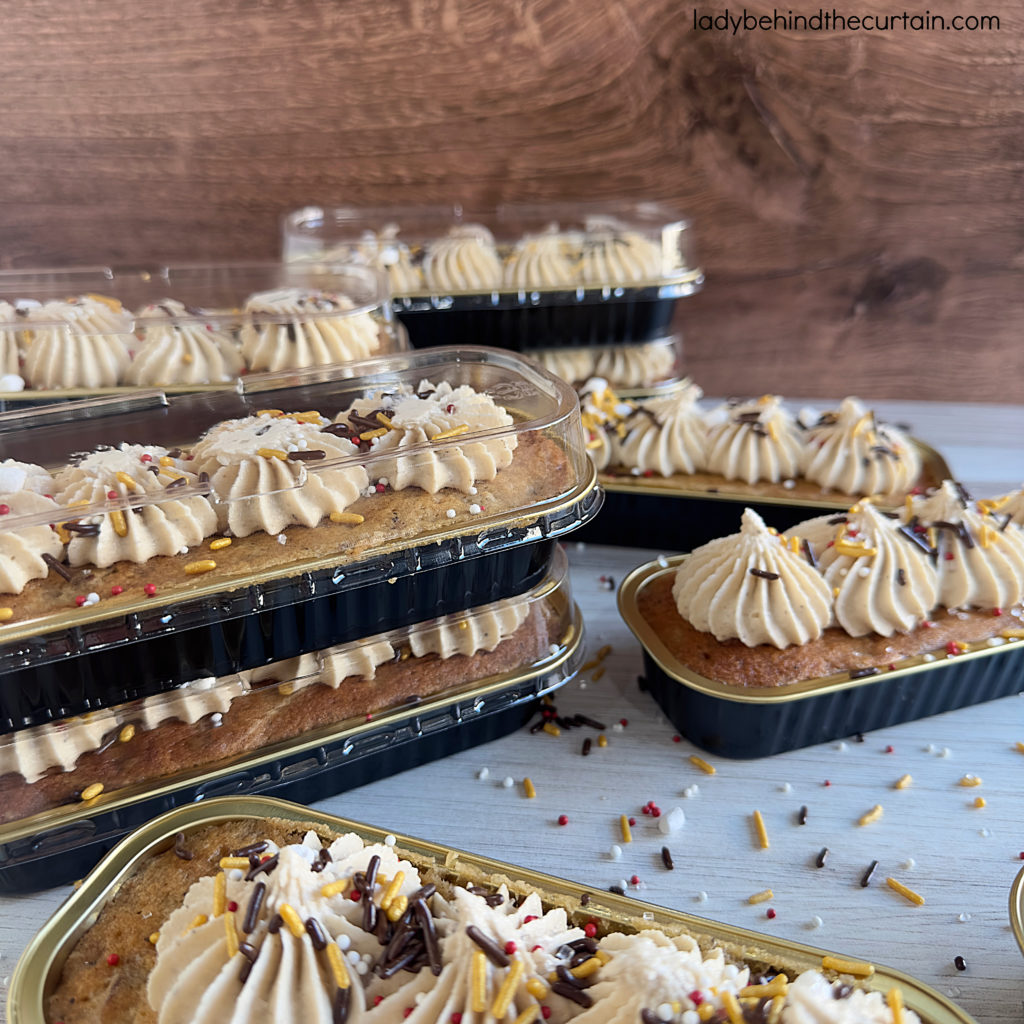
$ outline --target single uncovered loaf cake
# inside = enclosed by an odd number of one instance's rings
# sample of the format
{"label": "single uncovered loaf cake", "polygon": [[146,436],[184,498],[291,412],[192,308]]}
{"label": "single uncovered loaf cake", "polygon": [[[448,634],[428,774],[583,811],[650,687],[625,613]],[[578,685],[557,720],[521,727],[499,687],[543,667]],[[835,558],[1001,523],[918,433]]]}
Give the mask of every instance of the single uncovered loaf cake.
{"label": "single uncovered loaf cake", "polygon": [[681,663],[705,678],[736,686],[771,687],[847,673],[857,678],[890,670],[909,658],[955,657],[976,645],[998,645],[1024,638],[1024,532],[994,510],[999,502],[973,501],[955,484],[947,480],[935,493],[910,499],[901,514],[885,512],[864,500],[843,514],[810,520],[782,535],[767,526],[750,508],[745,511],[740,532],[695,549],[672,575],[659,576],[640,592],[637,610]]}
{"label": "single uncovered loaf cake", "polygon": [[874,992],[835,972],[827,956],[819,969],[800,971],[758,958],[755,950],[731,948],[672,929],[660,931],[637,918],[635,931],[615,927],[519,882],[446,868],[386,842],[367,844],[357,836],[273,819],[239,820],[199,826],[178,835],[172,847],[143,861],[74,946],[47,1001],[46,1018],[52,1024],[116,1021],[120,1024],[179,1021],[242,1024],[268,1021],[337,1024],[360,1021],[399,1024],[582,1022],[806,1024],[921,1024],[898,988]]}

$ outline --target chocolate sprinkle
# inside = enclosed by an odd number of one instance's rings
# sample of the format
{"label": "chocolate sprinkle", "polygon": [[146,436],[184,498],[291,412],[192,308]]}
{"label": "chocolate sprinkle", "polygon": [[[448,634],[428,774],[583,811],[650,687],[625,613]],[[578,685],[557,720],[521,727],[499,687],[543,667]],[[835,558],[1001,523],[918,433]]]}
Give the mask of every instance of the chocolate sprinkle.
{"label": "chocolate sprinkle", "polygon": [[70,522],[64,524],[65,529],[70,533],[74,533],[82,537],[94,537],[98,536],[100,532],[100,528],[99,524],[87,523]]}
{"label": "chocolate sprinkle", "polygon": [[581,714],[573,716],[578,720],[581,725],[587,726],[601,732],[606,731],[606,725],[588,716],[587,716]]}
{"label": "chocolate sprinkle", "polygon": [[817,868],[823,868],[825,865],[830,851],[827,847],[823,847],[817,857],[815,862]]}
{"label": "chocolate sprinkle", "polygon": [[967,968],[967,964],[965,958],[960,955],[954,956],[954,966],[959,971],[965,971]]}
{"label": "chocolate sprinkle", "polygon": [[273,934],[277,934],[282,926],[283,922],[283,919],[279,913],[275,913],[268,923],[268,933]]}
{"label": "chocolate sprinkle", "polygon": [[256,885],[246,910],[243,921],[242,928],[243,933],[248,934],[254,930],[259,917],[267,887],[265,882],[261,881]]}
{"label": "chocolate sprinkle", "polygon": [[803,805],[798,813],[798,823],[801,825],[806,825],[808,818],[808,809],[806,805]]}
{"label": "chocolate sprinkle", "polygon": [[270,430],[270,424],[267,424],[257,429],[254,433],[256,436],[262,436]]}
{"label": "chocolate sprinkle", "polygon": [[258,854],[264,852],[269,845],[267,841],[261,841],[232,852],[230,855],[238,858],[245,857],[247,858],[254,854]]}
{"label": "chocolate sprinkle", "polygon": [[326,458],[326,453],[322,450],[307,450],[305,451],[293,451],[287,453],[287,458],[292,461],[306,462],[307,461],[318,461]]}
{"label": "chocolate sprinkle", "polygon": [[310,917],[305,922],[305,929],[311,938],[312,944],[315,950],[320,951],[326,948],[328,944],[328,940],[321,925],[314,917]]}
{"label": "chocolate sprinkle", "polygon": [[906,586],[906,574],[904,569],[901,567],[897,569],[896,577],[897,581],[900,586]]}
{"label": "chocolate sprinkle", "polygon": [[509,967],[510,959],[496,943],[474,926],[470,925],[466,929],[466,933],[475,944],[484,952],[487,957],[496,967]]}
{"label": "chocolate sprinkle", "polygon": [[44,553],[41,557],[47,566],[56,572],[66,581],[70,581],[72,577],[70,570],[61,563],[53,556],[48,553]]}
{"label": "chocolate sprinkle", "polygon": [[815,570],[819,570],[819,565],[811,544],[809,540],[805,538],[802,542],[801,547],[803,553],[808,562]]}
{"label": "chocolate sprinkle", "polygon": [[432,974],[437,976],[441,973],[442,965],[433,919],[429,909],[423,899],[418,899],[412,904],[416,918],[420,926],[429,963]]}
{"label": "chocolate sprinkle", "polygon": [[178,477],[166,485],[165,489],[172,489],[184,487],[187,485],[187,479],[184,477]]}
{"label": "chocolate sprinkle", "polygon": [[674,870],[674,862],[670,850],[666,845],[661,848],[661,857],[663,864],[667,870]]}
{"label": "chocolate sprinkle", "polygon": [[641,1009],[641,1018],[642,1024],[661,1024],[660,1020],[654,1012],[648,1008],[645,1007]]}
{"label": "chocolate sprinkle", "polygon": [[351,988],[338,988],[335,993],[332,1003],[332,1024],[346,1024],[349,1015],[350,997]]}
{"label": "chocolate sprinkle", "polygon": [[873,860],[860,879],[860,886],[865,888],[869,886],[873,874],[878,864],[878,860]]}
{"label": "chocolate sprinkle", "polygon": [[577,988],[562,981],[558,981],[551,984],[551,991],[564,997],[584,1008],[590,1008],[593,1004],[593,999],[585,992]]}
{"label": "chocolate sprinkle", "polygon": [[278,862],[278,855],[275,854],[265,860],[261,861],[247,872],[244,880],[250,881],[257,875],[264,872],[268,874],[272,873],[276,867]]}
{"label": "chocolate sprinkle", "polygon": [[588,906],[590,901],[590,893],[583,893],[580,898],[580,902],[581,906]]}
{"label": "chocolate sprinkle", "polygon": [[[569,948],[578,952],[583,951],[590,955],[595,954],[600,946],[595,938],[588,936],[583,937],[572,941],[568,944]],[[589,894],[583,894],[587,899],[589,903]]]}
{"label": "chocolate sprinkle", "polygon": [[246,959],[253,963],[255,962],[258,956],[258,952],[257,948],[248,942],[241,942],[239,945],[238,950]]}
{"label": "chocolate sprinkle", "polygon": [[485,903],[490,907],[496,907],[501,905],[505,902],[505,897],[499,893],[495,893],[484,897]]}
{"label": "chocolate sprinkle", "polygon": [[192,859],[194,855],[192,851],[188,850],[185,846],[185,836],[184,832],[180,832],[175,835],[174,853],[180,859],[188,861]]}
{"label": "chocolate sprinkle", "polygon": [[749,570],[750,574],[759,578],[771,581],[777,580],[781,577],[776,573],[760,569],[755,567]]}
{"label": "chocolate sprinkle", "polygon": [[592,746],[592,739],[588,737],[583,740],[581,754],[582,752],[582,756],[589,756]]}

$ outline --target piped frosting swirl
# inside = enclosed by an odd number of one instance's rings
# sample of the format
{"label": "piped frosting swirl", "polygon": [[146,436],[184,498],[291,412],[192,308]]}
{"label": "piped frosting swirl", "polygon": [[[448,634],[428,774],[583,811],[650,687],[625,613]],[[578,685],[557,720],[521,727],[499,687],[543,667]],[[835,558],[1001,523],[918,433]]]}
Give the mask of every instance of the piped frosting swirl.
{"label": "piped frosting swirl", "polygon": [[[49,572],[47,557],[52,559],[60,556],[63,546],[58,534],[46,523],[0,531],[0,594],[20,594],[29,580],[45,578]],[[54,500],[28,490],[21,490],[8,493],[0,493],[0,509],[6,508],[5,516],[20,517],[46,512],[56,513],[60,507]]]}
{"label": "piped frosting swirl", "polygon": [[718,640],[737,639],[747,646],[766,644],[781,648],[818,638],[829,623],[832,613],[831,591],[822,576],[798,553],[788,546],[777,533],[770,531],[755,511],[745,509],[739,534],[720,538],[694,550],[678,569],[672,591],[680,615],[698,630],[713,634]]}
{"label": "piped frosting swirl", "polygon": [[624,435],[618,440],[618,460],[643,472],[652,471],[665,477],[680,473],[693,473],[704,468],[708,457],[708,438],[704,419],[697,404],[703,392],[695,384],[690,384],[671,395],[648,399],[637,404],[636,409],[623,422]]}
{"label": "piped frosting swirl", "polygon": [[425,251],[422,267],[427,286],[438,291],[467,291],[496,289],[502,285],[503,270],[493,237],[488,229],[478,223],[454,226],[446,236],[431,243]]}
{"label": "piped frosting swirl", "polygon": [[803,451],[802,442],[792,417],[782,405],[778,396],[765,395],[757,400],[735,404],[727,408],[725,421],[710,427],[707,469],[730,480],[738,479],[750,484],[762,481],[778,482],[798,476]]}
{"label": "piped frosting swirl", "polygon": [[508,257],[504,270],[504,286],[512,289],[545,288],[571,285],[576,275],[566,236],[554,224],[550,229],[540,234],[527,236],[520,241]]}

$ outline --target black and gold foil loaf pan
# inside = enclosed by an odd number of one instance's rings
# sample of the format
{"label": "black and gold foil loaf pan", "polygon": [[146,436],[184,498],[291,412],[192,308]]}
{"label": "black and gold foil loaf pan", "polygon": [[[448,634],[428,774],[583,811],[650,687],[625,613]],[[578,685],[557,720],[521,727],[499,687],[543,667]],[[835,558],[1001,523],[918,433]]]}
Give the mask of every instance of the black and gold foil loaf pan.
{"label": "black and gold foil loaf pan", "polygon": [[739,687],[708,679],[677,659],[638,610],[638,597],[654,581],[674,574],[685,555],[659,558],[636,567],[621,583],[618,596],[619,612],[644,649],[645,685],[682,735],[703,749],[722,756],[744,759],[766,756],[908,722],[1018,693],[1024,666],[1024,640],[1002,638],[970,644],[955,655],[942,648],[872,669],[770,687]]}
{"label": "black and gold foil loaf pan", "polygon": [[[595,924],[599,932],[659,929],[670,935],[688,934],[706,950],[720,946],[727,956],[756,970],[793,973],[822,968],[827,951],[652,905],[531,870],[277,800],[243,797],[218,799],[170,812],[140,828],[109,854],[30,942],[12,976],[7,1006],[9,1024],[45,1024],[44,1006],[60,977],[62,967],[76,941],[87,931],[124,883],[151,858],[187,840],[193,829],[248,821],[273,820],[330,834],[357,833],[366,843],[381,843],[393,836],[396,850],[441,887],[452,884],[496,887],[505,883],[514,897],[537,891],[546,907],[564,907],[575,925]],[[924,1024],[974,1024],[971,1017],[933,989],[905,973],[874,964],[874,972],[859,985],[885,994],[898,988],[904,1006],[918,1015]]]}
{"label": "black and gold foil loaf pan", "polygon": [[[363,708],[384,676],[427,661],[435,677],[444,665],[446,688],[401,698],[368,714],[351,710],[343,720],[330,721],[326,702],[341,691],[318,682],[319,669],[306,661],[245,678],[227,677],[202,690],[204,696],[222,687],[231,699],[225,704],[204,706],[202,717],[175,719],[175,704],[152,724],[152,701],[177,700],[175,692],[107,711],[45,727],[49,729],[92,729],[112,737],[96,753],[120,742],[125,722],[130,729],[123,752],[130,756],[132,743],[159,743],[161,723],[171,725],[177,751],[186,749],[182,731],[199,746],[229,727],[232,713],[245,714],[245,701],[255,701],[260,716],[271,716],[300,698],[307,714],[325,722],[300,732],[200,764],[184,763],[174,772],[111,782],[102,761],[91,760],[85,750],[66,778],[73,795],[59,804],[34,811],[40,800],[24,777],[11,773],[0,776],[0,794],[9,793],[6,823],[0,824],[0,892],[42,888],[79,877],[131,829],[172,808],[222,795],[274,794],[309,803],[505,735],[523,726],[538,708],[539,700],[576,676],[583,658],[581,614],[572,599],[564,553],[559,551],[548,577],[517,603],[522,607],[522,626],[475,662],[457,655],[449,662],[413,654],[411,637],[434,633],[442,620],[428,621],[324,652],[319,662],[389,642],[395,657],[378,665],[376,679],[363,681],[355,668],[339,685],[350,689],[353,706]],[[444,619],[447,630],[487,636],[491,606]],[[33,809],[27,816],[11,819],[10,806]],[[243,741],[247,733],[244,718],[238,725]]]}
{"label": "black and gold foil loaf pan", "polygon": [[1024,954],[1024,866],[1016,877],[1011,888],[1009,903],[1009,912],[1011,927],[1018,945]]}

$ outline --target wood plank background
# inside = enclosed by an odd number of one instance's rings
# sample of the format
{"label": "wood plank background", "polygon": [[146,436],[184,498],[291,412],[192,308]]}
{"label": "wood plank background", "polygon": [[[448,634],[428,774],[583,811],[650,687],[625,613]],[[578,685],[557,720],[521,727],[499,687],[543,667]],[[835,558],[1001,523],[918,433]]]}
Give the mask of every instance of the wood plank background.
{"label": "wood plank background", "polygon": [[[304,203],[496,202],[562,198],[657,198],[693,216],[708,287],[682,307],[689,369],[708,393],[858,393],[864,396],[1024,402],[1024,15],[1016,5],[959,0],[961,12],[999,14],[999,32],[700,32],[693,28],[694,7],[667,0],[192,0],[39,0],[0,5],[0,267],[275,256],[280,214]],[[888,13],[889,0],[860,0],[846,14]],[[934,0],[927,8],[951,17],[957,4]],[[748,11],[772,11],[771,3],[747,0]]]}

